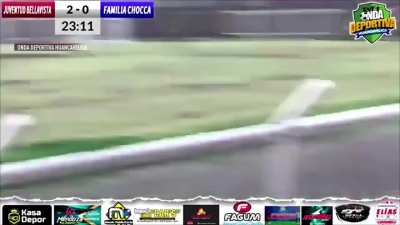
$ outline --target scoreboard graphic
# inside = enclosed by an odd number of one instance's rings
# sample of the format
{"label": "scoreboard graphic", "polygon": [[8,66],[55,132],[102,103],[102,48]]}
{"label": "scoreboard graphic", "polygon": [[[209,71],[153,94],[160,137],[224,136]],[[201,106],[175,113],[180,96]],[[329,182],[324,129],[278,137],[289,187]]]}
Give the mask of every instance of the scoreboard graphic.
{"label": "scoreboard graphic", "polygon": [[54,18],[54,30],[56,35],[99,35],[101,32],[101,19],[126,18],[137,18],[139,19],[154,18],[154,1],[139,1],[127,0],[123,1],[97,0],[55,0],[51,1],[47,0],[25,1],[9,1],[1,1],[1,13],[2,19],[47,19]]}

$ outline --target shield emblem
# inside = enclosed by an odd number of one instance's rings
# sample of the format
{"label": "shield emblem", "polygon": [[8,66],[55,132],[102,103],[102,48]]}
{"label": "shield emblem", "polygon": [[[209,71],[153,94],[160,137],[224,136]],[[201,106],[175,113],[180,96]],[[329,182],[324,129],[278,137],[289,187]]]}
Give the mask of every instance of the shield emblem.
{"label": "shield emblem", "polygon": [[8,219],[11,224],[17,224],[19,223],[21,218],[20,217],[19,211],[16,209],[12,209],[10,213],[8,215]]}
{"label": "shield emblem", "polygon": [[[359,4],[357,9],[353,11],[353,18],[354,22],[359,22],[377,19],[387,19],[391,17],[391,13],[389,9],[387,9],[385,4],[374,2],[368,2],[370,3],[365,3]],[[378,29],[374,30],[370,30],[372,31],[365,34],[360,34],[362,35],[357,34],[356,39],[362,37],[366,40],[372,44],[373,43],[377,41],[382,37],[385,32],[382,32],[382,30]]]}

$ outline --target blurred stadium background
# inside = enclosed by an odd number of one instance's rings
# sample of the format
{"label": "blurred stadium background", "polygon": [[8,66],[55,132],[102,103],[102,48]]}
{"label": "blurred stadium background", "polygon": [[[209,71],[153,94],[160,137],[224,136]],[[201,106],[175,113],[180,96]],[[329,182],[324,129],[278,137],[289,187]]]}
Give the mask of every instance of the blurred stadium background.
{"label": "blurred stadium background", "polygon": [[[352,11],[360,1],[324,0],[317,1],[289,0],[280,1],[156,0],[156,18],[152,20],[102,20],[102,36],[78,37],[54,36],[53,22],[49,20],[1,20],[1,113],[23,113],[33,115],[39,122],[30,133],[1,154],[1,164],[73,152],[96,150],[113,146],[201,132],[219,130],[261,123],[301,80],[309,78],[333,80],[338,88],[309,113],[318,114],[399,102],[399,31],[373,45],[360,41],[353,41],[347,30]],[[75,177],[13,187],[2,187],[1,196],[17,195],[29,197],[53,198],[57,196],[108,197],[126,198],[135,196],[188,197],[199,194],[242,198],[251,196],[300,197],[347,196],[357,198],[399,194],[399,128],[398,118],[385,121],[371,122],[355,126],[346,126],[327,135],[294,142],[290,140],[271,146],[250,147],[230,156],[208,155],[203,158],[99,174]],[[87,43],[90,51],[64,55],[18,55],[8,50],[8,44],[25,41],[43,42],[54,41],[74,41]],[[395,16],[399,17],[399,1],[380,1],[388,4]],[[299,172],[285,180],[276,179],[282,174],[287,174],[294,170]],[[293,147],[299,155],[293,160]],[[93,190],[89,193],[80,189]]]}

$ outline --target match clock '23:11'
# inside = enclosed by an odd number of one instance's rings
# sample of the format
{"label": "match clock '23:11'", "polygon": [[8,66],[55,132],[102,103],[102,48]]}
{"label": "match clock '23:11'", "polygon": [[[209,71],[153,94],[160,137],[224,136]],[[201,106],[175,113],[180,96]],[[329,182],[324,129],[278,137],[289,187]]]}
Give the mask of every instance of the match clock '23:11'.
{"label": "match clock '23:11'", "polygon": [[94,31],[93,26],[93,21],[79,21],[81,22],[73,21],[63,21],[61,22],[62,26],[62,31],[68,32],[69,31],[84,31],[82,32],[89,31]]}

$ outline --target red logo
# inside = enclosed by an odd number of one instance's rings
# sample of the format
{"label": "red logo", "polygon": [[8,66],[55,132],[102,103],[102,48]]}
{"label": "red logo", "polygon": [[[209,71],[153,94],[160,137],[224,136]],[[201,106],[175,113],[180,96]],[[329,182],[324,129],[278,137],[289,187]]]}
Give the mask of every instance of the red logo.
{"label": "red logo", "polygon": [[249,212],[251,209],[252,208],[250,203],[243,201],[239,202],[238,202],[234,204],[233,209],[238,213],[244,214],[245,213]]}
{"label": "red logo", "polygon": [[66,213],[66,215],[71,215],[75,214],[74,210],[70,208],[67,208]]}
{"label": "red logo", "polygon": [[397,203],[390,201],[385,201],[381,204],[379,204],[376,210],[376,222],[380,225],[393,225],[397,224],[398,220],[399,212],[399,208]]}

